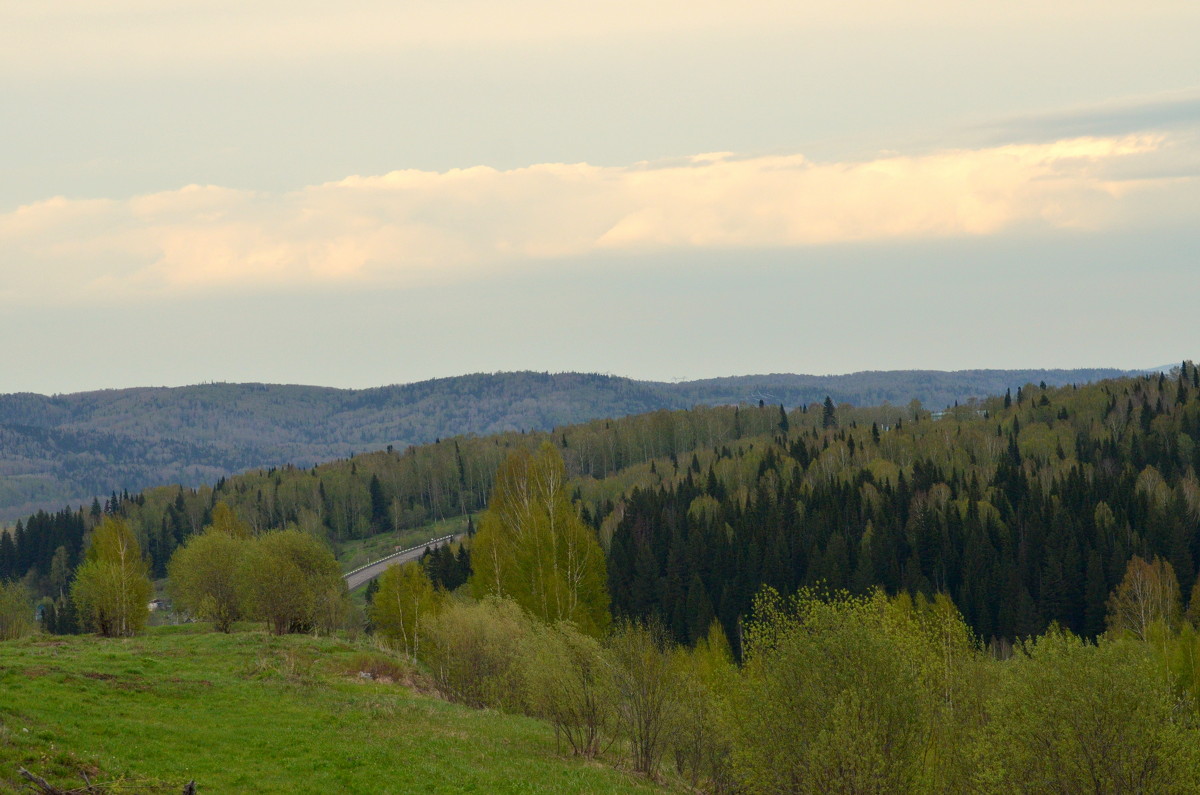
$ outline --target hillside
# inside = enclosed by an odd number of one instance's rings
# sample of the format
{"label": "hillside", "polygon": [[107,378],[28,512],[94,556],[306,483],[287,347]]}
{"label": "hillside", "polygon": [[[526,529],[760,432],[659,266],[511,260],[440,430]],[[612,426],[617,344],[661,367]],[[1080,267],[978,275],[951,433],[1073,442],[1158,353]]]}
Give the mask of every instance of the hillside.
{"label": "hillside", "polygon": [[[809,791],[940,791],[1014,791],[1044,761],[1039,791],[1080,791],[1090,759],[1148,759],[1156,781],[1145,792],[1196,792],[1195,667],[1200,609],[1200,369],[1188,361],[1166,373],[1062,387],[1034,386],[934,413],[915,406],[719,406],[655,412],[534,432],[451,438],[405,450],[379,451],[314,467],[255,470],[196,490],[161,486],[90,510],[35,516],[0,538],[0,576],[22,579],[61,620],[70,613],[63,591],[91,530],[110,513],[127,520],[157,577],[178,545],[230,508],[257,532],[288,525],[325,537],[348,560],[382,539],[384,550],[403,533],[449,524],[493,501],[466,550],[435,552],[410,574],[453,589],[474,563],[496,559],[486,553],[524,450],[537,449],[559,497],[597,536],[607,583],[606,616],[618,628],[596,652],[648,672],[673,671],[674,760],[652,759],[639,769],[652,773],[673,761],[694,780],[743,782],[747,791],[792,791],[834,759],[866,776],[878,776],[876,758],[895,768],[883,787],[814,786]],[[406,696],[383,690],[361,708],[351,690],[376,687],[355,671],[404,670],[352,643],[242,633],[231,639],[198,640],[192,626],[104,644],[95,654],[83,639],[14,642],[15,657],[0,648],[0,685],[15,696],[0,706],[0,759],[38,761],[60,779],[79,769],[177,783],[186,774],[224,788],[232,779],[176,746],[221,748],[230,742],[225,720],[259,744],[278,773],[249,761],[232,785],[272,790],[276,781],[375,780],[370,763],[396,764],[394,721],[418,759],[428,754],[441,766],[431,776],[459,775],[459,758],[439,720],[464,714],[416,701],[429,723],[405,734]],[[445,693],[474,705],[540,714],[532,703],[506,700],[511,686],[471,690],[482,647],[543,673],[559,653],[518,609],[470,599],[469,588],[427,608],[438,617],[417,658]],[[265,696],[292,741],[282,759],[249,715]],[[152,725],[142,699],[160,716],[178,699],[196,710],[204,728]],[[450,734],[488,745],[505,724],[463,725]],[[308,755],[316,744],[366,761],[345,769]],[[533,766],[528,789],[621,788],[629,782],[542,785]],[[901,747],[872,730],[893,717],[909,739]],[[487,765],[467,786],[494,790],[505,774]],[[547,747],[535,724],[526,723],[521,754]],[[377,637],[397,637],[387,611],[371,613]],[[29,705],[43,701],[69,710],[50,723]],[[384,582],[374,605],[389,604],[401,592]],[[1107,734],[1074,732],[1084,714]],[[253,664],[230,664],[232,651],[249,651]],[[1115,753],[1117,736],[1144,743]],[[1046,751],[1045,737],[1066,737],[1062,747]],[[111,715],[120,717],[121,739],[112,741]],[[644,692],[625,681],[616,698]],[[396,786],[408,792],[426,779],[409,778]],[[452,649],[470,664],[448,665]],[[1117,781],[1126,767],[1102,773]],[[326,716],[314,725],[310,705]]]}
{"label": "hillside", "polygon": [[695,406],[766,402],[792,407],[821,402],[828,395],[837,403],[906,405],[914,399],[933,409],[1002,392],[1029,383],[1063,384],[1088,382],[1124,374],[1116,369],[1081,370],[1002,370],[866,372],[834,376],[777,374],[663,383],[592,374],[527,372],[471,375],[362,390],[268,384],[210,384],[173,388],[139,388],[47,396],[26,393],[0,395],[0,521],[10,521],[38,510],[90,503],[93,497],[166,483],[199,486],[247,469],[291,464],[300,467],[389,446],[400,448],[463,434],[482,435],[514,430],[544,430],[594,419]]}
{"label": "hillside", "polygon": [[406,449],[368,453],[307,469],[287,467],[251,471],[201,488],[157,487],[94,509],[31,516],[0,540],[0,577],[25,578],[40,596],[59,594],[82,553],[86,532],[110,509],[132,522],[156,576],[164,576],[171,553],[208,522],[216,501],[228,503],[256,532],[292,524],[326,538],[347,562],[444,533],[442,521],[486,508],[498,467],[511,451],[552,443],[564,460],[583,514],[608,548],[611,602],[617,616],[660,617],[680,641],[693,640],[712,617],[720,617],[731,636],[761,584],[786,592],[821,581],[858,592],[875,584],[894,591],[948,592],[981,636],[1008,638],[1039,632],[1052,620],[1090,637],[1102,627],[1104,603],[1132,555],[1169,558],[1186,595],[1196,577],[1200,452],[1200,374],[1190,363],[1165,375],[1110,380],[1087,386],[1029,387],[934,415],[912,406],[781,408],[771,405],[660,411],[533,432],[457,437]]}
{"label": "hillside", "polygon": [[0,793],[29,791],[16,772],[23,766],[60,787],[81,787],[83,774],[116,792],[178,792],[192,779],[200,792],[355,792],[359,793],[520,792],[524,793],[661,792],[665,790],[606,767],[567,758],[557,752],[550,725],[522,717],[469,709],[416,693],[401,684],[409,667],[365,644],[304,636],[272,637],[256,632],[209,634],[205,625],[160,628],[135,639],[33,638],[0,644]]}

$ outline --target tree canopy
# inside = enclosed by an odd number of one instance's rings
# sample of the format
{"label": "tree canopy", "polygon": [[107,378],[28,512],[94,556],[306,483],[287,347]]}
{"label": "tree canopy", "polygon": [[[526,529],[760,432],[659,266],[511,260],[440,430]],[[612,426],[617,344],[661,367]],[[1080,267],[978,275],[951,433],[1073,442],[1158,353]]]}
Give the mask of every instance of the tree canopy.
{"label": "tree canopy", "polygon": [[604,555],[591,529],[583,523],[570,499],[569,486],[562,458],[554,447],[547,442],[535,454],[521,449],[510,454],[499,470],[493,494],[474,541],[472,591],[479,596],[489,594],[509,596],[530,613],[546,622],[570,621],[587,634],[600,634],[608,622],[608,599]]}
{"label": "tree canopy", "polygon": [[96,528],[84,562],[76,571],[71,590],[72,598],[85,625],[106,636],[132,636],[144,627],[149,614],[149,600],[153,590],[138,542],[128,522],[110,516]]}

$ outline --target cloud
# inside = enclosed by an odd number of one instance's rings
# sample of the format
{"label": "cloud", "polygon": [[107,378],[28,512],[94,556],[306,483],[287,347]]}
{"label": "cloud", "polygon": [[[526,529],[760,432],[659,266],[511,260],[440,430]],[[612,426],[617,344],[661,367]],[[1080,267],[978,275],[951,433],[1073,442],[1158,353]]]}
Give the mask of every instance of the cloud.
{"label": "cloud", "polygon": [[547,163],[511,170],[477,167],[440,172],[405,170],[374,176],[359,176],[279,194],[198,185],[124,200],[49,199],[0,215],[0,261],[9,298],[94,298],[284,287],[305,289],[331,285],[402,285],[451,282],[543,262],[577,261],[601,252],[640,254],[668,250],[800,247],[860,241],[891,241],[1013,234],[1050,229],[1094,230],[1133,227],[1196,206],[1197,179],[1181,177],[1122,179],[1120,170],[1179,144],[1165,135],[1131,135],[945,151],[918,156],[891,155],[855,162],[814,162],[801,155],[737,156],[725,152],[623,167]]}
{"label": "cloud", "polygon": [[1044,141],[1083,135],[1122,135],[1140,131],[1189,127],[1194,128],[1200,121],[1200,88],[1194,88],[1114,99],[1104,103],[1084,105],[1063,110],[1025,115],[979,126],[975,130],[988,136],[994,141]]}

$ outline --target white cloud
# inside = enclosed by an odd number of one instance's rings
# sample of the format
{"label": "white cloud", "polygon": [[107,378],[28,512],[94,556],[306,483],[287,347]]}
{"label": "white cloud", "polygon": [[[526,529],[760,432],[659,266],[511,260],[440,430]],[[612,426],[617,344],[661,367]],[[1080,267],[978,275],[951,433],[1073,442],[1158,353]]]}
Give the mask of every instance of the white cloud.
{"label": "white cloud", "polygon": [[286,286],[304,288],[347,283],[391,285],[452,281],[536,262],[580,258],[601,251],[638,253],[669,249],[815,246],[848,242],[997,235],[1032,229],[1113,229],[1144,223],[1148,217],[1181,212],[1180,190],[1195,197],[1197,178],[1119,180],[1111,174],[1123,164],[1155,156],[1172,143],[1162,136],[1132,135],[940,152],[921,156],[889,155],[861,162],[813,162],[800,155],[737,157],[725,152],[618,168],[576,164],[542,164],[506,171],[480,167],[438,172],[407,170],[375,176],[356,176],[279,195],[198,185],[124,200],[47,199],[0,216],[0,265],[9,298],[72,295],[79,298]]}

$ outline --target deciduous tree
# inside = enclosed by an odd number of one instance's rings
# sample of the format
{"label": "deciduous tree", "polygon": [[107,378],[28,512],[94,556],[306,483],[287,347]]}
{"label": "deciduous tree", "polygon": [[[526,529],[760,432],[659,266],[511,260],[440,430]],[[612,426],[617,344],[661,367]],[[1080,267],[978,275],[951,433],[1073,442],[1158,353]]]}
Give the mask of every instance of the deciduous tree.
{"label": "deciduous tree", "polygon": [[266,621],[274,633],[303,632],[321,628],[322,618],[345,612],[329,608],[348,599],[338,563],[329,548],[320,540],[299,530],[288,529],[267,533],[254,539],[239,568],[239,578],[246,603],[252,614]]}
{"label": "deciduous tree", "polygon": [[130,636],[145,627],[149,611],[149,600],[153,590],[148,574],[148,568],[132,530],[126,521],[109,516],[95,529],[85,562],[77,569],[71,590],[71,596],[85,625],[106,636]]}
{"label": "deciduous tree", "polygon": [[496,595],[509,596],[534,616],[546,622],[571,621],[585,634],[600,635],[609,621],[605,557],[593,532],[581,521],[570,499],[563,460],[557,450],[547,442],[535,454],[521,449],[509,455],[499,470],[493,494],[474,541],[472,590],[477,596]]}
{"label": "deciduous tree", "polygon": [[379,578],[379,586],[370,603],[370,617],[376,632],[410,656],[416,657],[420,652],[420,643],[425,634],[428,621],[440,609],[441,595],[433,586],[423,567],[415,562],[389,567]]}
{"label": "deciduous tree", "polygon": [[29,590],[22,582],[0,582],[0,640],[11,640],[36,632],[37,626],[34,615],[34,608]]}
{"label": "deciduous tree", "polygon": [[1129,630],[1141,640],[1146,640],[1149,628],[1157,621],[1173,628],[1177,625],[1181,614],[1181,598],[1180,589],[1174,570],[1170,563],[1156,556],[1149,563],[1137,555],[1128,562],[1124,577],[1109,599],[1107,625],[1110,630]]}
{"label": "deciduous tree", "polygon": [[214,525],[205,532],[189,539],[185,546],[178,548],[172,557],[168,566],[169,592],[176,608],[203,620],[211,621],[220,632],[229,632],[234,621],[242,617],[244,610],[244,595],[240,583],[238,570],[242,560],[251,549],[251,540],[230,534]]}

